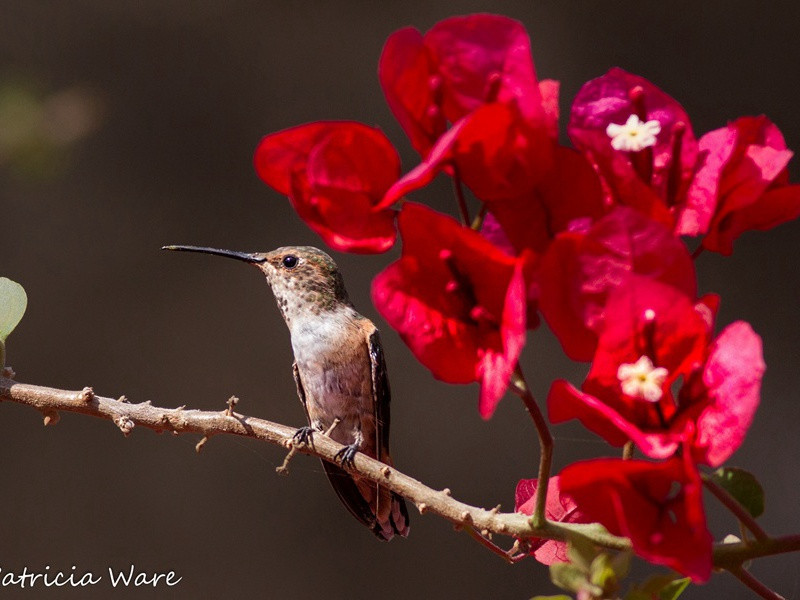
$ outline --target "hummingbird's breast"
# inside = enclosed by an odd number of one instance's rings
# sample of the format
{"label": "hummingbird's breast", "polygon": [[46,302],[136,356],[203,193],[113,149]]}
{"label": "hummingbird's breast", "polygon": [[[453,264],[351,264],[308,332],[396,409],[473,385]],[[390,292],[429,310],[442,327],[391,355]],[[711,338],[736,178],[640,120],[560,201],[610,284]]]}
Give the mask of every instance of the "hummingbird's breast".
{"label": "hummingbird's breast", "polygon": [[343,306],[339,310],[293,319],[290,326],[292,346],[300,378],[306,398],[306,407],[310,422],[319,422],[325,429],[338,417],[340,422],[331,434],[333,438],[343,444],[352,444],[359,435],[363,435],[364,445],[361,450],[374,457],[376,452],[375,437],[374,404],[371,374],[371,367],[367,343],[362,327],[366,320],[349,307]]}

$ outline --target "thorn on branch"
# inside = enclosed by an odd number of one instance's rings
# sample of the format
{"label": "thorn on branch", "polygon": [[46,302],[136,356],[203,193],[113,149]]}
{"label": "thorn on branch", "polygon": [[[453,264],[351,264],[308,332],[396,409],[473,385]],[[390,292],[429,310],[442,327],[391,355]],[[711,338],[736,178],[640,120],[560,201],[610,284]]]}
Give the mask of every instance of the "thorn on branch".
{"label": "thorn on branch", "polygon": [[387,478],[389,478],[391,475],[391,471],[390,467],[386,466],[381,470],[382,475]]}
{"label": "thorn on branch", "polygon": [[451,496],[451,492],[450,488],[443,488],[445,489],[441,490],[441,493],[446,496]]}
{"label": "thorn on branch", "polygon": [[233,416],[234,411],[234,407],[238,404],[239,400],[236,396],[231,396],[227,401],[227,408],[225,411],[225,415],[229,417]]}
{"label": "thorn on branch", "polygon": [[297,447],[290,443],[290,449],[283,462],[279,467],[276,467],[276,473],[284,476],[288,476],[289,472],[288,465],[290,461],[297,452]]}
{"label": "thorn on branch", "polygon": [[126,415],[121,415],[113,420],[125,437],[128,437],[131,432],[135,427],[135,423]]}
{"label": "thorn on branch", "polygon": [[425,514],[428,510],[428,505],[423,502],[416,505],[418,509],[420,514]]}
{"label": "thorn on branch", "polygon": [[330,426],[324,433],[325,437],[329,437],[332,432],[340,422],[340,418],[336,417]]}
{"label": "thorn on branch", "polygon": [[5,366],[0,373],[1,376],[12,380],[16,378],[16,373],[11,366]]}
{"label": "thorn on branch", "polygon": [[90,387],[84,387],[78,394],[78,400],[79,400],[87,404],[93,401],[95,397],[93,389]]}
{"label": "thorn on branch", "polygon": [[60,416],[58,412],[54,411],[49,411],[44,413],[44,417],[43,422],[45,427],[57,424],[60,420]]}
{"label": "thorn on branch", "polygon": [[489,511],[491,515],[497,515],[499,512],[501,508],[501,504],[499,504],[493,508]]}
{"label": "thorn on branch", "polygon": [[123,395],[118,398],[118,402],[123,403],[130,403],[128,399],[125,395]]}
{"label": "thorn on branch", "polygon": [[196,445],[195,447],[195,451],[199,454],[204,446],[208,441],[210,436],[208,435],[202,437]]}

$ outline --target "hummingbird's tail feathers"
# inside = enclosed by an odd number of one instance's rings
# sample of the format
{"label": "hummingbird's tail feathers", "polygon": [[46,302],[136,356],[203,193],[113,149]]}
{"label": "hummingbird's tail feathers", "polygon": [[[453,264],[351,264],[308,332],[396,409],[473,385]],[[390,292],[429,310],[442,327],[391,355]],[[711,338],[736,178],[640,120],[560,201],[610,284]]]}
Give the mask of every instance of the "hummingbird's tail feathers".
{"label": "hummingbird's tail feathers", "polygon": [[389,519],[394,532],[403,537],[407,537],[410,531],[410,520],[408,511],[404,499],[397,494],[392,493],[392,509],[389,516]]}
{"label": "hummingbird's tail feathers", "polygon": [[377,520],[373,511],[369,504],[362,494],[357,484],[350,474],[339,467],[326,461],[322,461],[324,469],[333,488],[340,500],[354,517],[373,532],[380,540],[387,541],[393,536],[393,531],[389,531],[387,536],[383,528]]}
{"label": "hummingbird's tail feathers", "polygon": [[[383,541],[390,541],[396,534],[405,537],[409,534],[409,515],[403,498],[381,487],[376,488],[374,484],[363,481],[361,487],[351,475],[336,465],[322,460],[324,469],[333,488],[340,500],[357,520],[370,529],[377,538]],[[387,511],[379,510],[377,516],[375,510],[379,508],[380,498],[389,496],[391,503],[391,509]],[[369,494],[370,499],[365,498],[365,493]]]}

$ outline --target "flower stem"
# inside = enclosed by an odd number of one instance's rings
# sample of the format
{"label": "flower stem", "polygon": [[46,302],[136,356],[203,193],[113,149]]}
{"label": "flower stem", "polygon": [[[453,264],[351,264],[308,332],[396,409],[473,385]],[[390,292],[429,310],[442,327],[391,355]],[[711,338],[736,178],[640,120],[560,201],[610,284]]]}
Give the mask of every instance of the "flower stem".
{"label": "flower stem", "polygon": [[767,600],[785,600],[785,598],[765,585],[742,567],[738,567],[738,568],[730,570],[731,574],[738,578],[742,583],[752,590],[759,596]]}
{"label": "flower stem", "polygon": [[471,229],[478,231],[482,228],[485,217],[488,209],[487,204],[483,203],[480,209],[478,214],[472,222]]}
{"label": "flower stem", "polygon": [[537,486],[535,497],[534,509],[531,521],[534,528],[544,527],[547,523],[545,512],[548,484],[551,468],[553,449],[553,439],[546,421],[540,409],[532,395],[518,364],[516,369],[511,378],[512,389],[523,401],[533,421],[537,431],[540,445],[540,457]]}
{"label": "flower stem", "polygon": [[706,487],[724,506],[730,510],[739,521],[753,533],[757,540],[765,541],[769,537],[766,533],[744,507],[732,496],[723,488],[715,482],[711,477],[706,474],[701,474],[702,481]]}
{"label": "flower stem", "polygon": [[457,165],[453,162],[452,166],[453,174],[453,186],[455,195],[458,205],[463,225],[470,228],[471,221],[463,190],[462,182]]}

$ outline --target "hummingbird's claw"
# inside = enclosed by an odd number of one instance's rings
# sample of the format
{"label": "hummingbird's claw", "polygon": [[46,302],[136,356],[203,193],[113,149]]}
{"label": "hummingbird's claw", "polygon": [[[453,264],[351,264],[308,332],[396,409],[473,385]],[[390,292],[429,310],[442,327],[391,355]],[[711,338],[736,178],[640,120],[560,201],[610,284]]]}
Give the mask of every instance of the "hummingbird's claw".
{"label": "hummingbird's claw", "polygon": [[341,461],[342,466],[349,467],[354,467],[354,459],[359,450],[359,444],[351,444],[338,451],[334,457],[337,460]]}
{"label": "hummingbird's claw", "polygon": [[293,444],[297,444],[309,446],[313,446],[313,435],[315,431],[311,426],[305,426],[298,429],[293,436],[292,439]]}

